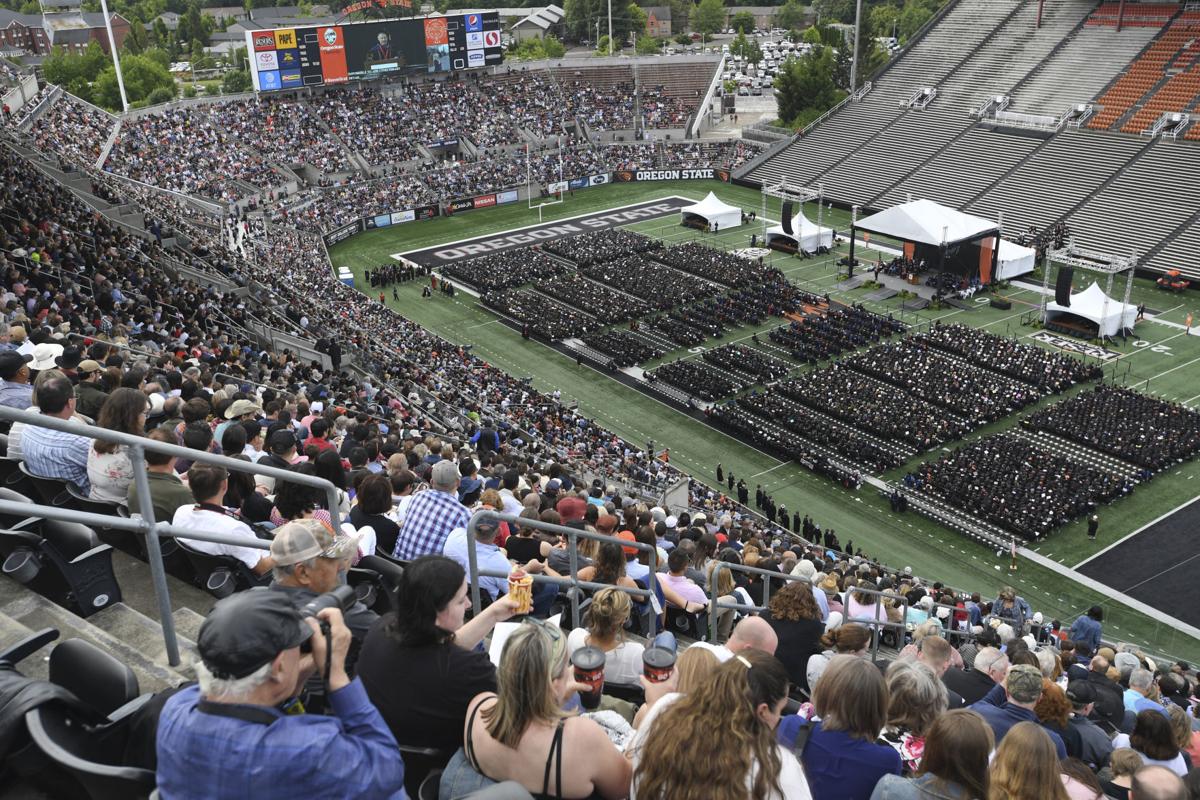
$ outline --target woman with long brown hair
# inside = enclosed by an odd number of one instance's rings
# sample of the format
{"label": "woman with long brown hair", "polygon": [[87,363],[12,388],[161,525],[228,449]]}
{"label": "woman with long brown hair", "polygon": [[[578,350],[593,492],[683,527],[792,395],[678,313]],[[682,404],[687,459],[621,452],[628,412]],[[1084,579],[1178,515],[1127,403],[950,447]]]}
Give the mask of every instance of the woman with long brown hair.
{"label": "woman with long brown hair", "polygon": [[820,644],[825,650],[809,658],[806,669],[806,677],[810,692],[815,690],[817,683],[830,661],[837,655],[844,654],[864,658],[868,655],[871,642],[871,635],[869,629],[857,623],[848,623],[826,631],[820,639]]}
{"label": "woman with long brown hair", "polygon": [[[760,651],[749,650],[739,653],[716,669],[708,686],[701,692],[663,696],[647,715],[627,749],[634,771],[630,797],[645,800],[673,800],[677,798],[702,798],[712,800],[806,800],[811,797],[800,763],[775,741],[774,731],[787,700],[788,672],[776,658]],[[714,749],[713,736],[720,732],[723,746]]]}
{"label": "woman with long brown hair", "polygon": [[[134,469],[128,454],[128,446],[98,439],[93,442],[88,454],[89,498],[97,501],[122,504],[127,502],[129,486],[134,479]],[[147,410],[149,406],[148,398],[139,390],[128,388],[117,388],[105,401],[101,408],[97,422],[99,427],[136,436],[144,436]]]}
{"label": "woman with long brown hair", "polygon": [[1037,723],[1026,721],[1013,726],[1004,737],[996,751],[990,770],[988,800],[1070,800],[1063,783],[1056,748],[1048,733]]}
{"label": "woman with long brown hair", "polygon": [[799,581],[792,581],[771,595],[767,611],[762,616],[776,632],[779,641],[775,654],[787,669],[792,683],[808,692],[807,668],[810,658],[823,650],[821,639],[824,632],[824,624],[821,620],[820,610],[815,601],[810,584]]}
{"label": "woman with long brown hair", "polygon": [[989,758],[994,742],[991,727],[976,713],[963,708],[941,714],[928,729],[921,765],[915,777],[908,779],[886,774],[877,784],[869,800],[987,800]]}

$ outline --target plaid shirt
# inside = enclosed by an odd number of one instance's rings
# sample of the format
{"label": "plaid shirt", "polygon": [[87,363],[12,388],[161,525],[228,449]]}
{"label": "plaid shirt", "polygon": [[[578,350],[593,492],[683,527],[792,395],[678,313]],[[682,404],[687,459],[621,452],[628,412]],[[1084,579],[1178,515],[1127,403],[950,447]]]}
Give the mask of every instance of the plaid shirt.
{"label": "plaid shirt", "polygon": [[471,513],[460,503],[455,495],[433,489],[427,489],[413,497],[408,509],[403,526],[399,534],[393,556],[402,560],[411,560],[426,554],[442,554],[446,540],[454,529],[467,527]]}
{"label": "plaid shirt", "polygon": [[30,425],[24,427],[21,438],[21,451],[26,465],[32,474],[40,477],[61,479],[71,482],[85,494],[90,493],[90,484],[87,467],[89,450],[93,440],[83,436]]}

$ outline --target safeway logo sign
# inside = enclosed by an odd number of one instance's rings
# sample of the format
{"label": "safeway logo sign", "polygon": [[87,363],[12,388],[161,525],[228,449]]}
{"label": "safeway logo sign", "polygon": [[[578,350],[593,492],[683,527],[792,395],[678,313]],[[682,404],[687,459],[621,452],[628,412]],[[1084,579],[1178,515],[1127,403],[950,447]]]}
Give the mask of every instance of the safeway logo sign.
{"label": "safeway logo sign", "polygon": [[488,48],[500,47],[500,31],[484,31],[484,46]]}

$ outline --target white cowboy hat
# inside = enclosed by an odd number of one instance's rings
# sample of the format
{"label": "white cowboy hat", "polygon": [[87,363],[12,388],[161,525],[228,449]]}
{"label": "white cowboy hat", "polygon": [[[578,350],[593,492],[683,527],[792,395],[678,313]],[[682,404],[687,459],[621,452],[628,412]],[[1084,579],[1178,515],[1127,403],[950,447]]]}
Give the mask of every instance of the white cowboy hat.
{"label": "white cowboy hat", "polygon": [[30,369],[40,371],[57,368],[56,359],[61,356],[64,350],[64,346],[60,344],[44,343],[36,344],[33,351],[33,360],[29,365]]}

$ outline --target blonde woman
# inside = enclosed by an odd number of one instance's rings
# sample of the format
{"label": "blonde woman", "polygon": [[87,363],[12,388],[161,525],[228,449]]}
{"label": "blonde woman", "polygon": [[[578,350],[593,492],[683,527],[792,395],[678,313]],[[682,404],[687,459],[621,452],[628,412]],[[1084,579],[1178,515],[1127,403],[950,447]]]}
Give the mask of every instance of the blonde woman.
{"label": "blonde woman", "polygon": [[996,751],[990,770],[988,800],[1071,800],[1062,780],[1059,761],[1055,746],[1048,733],[1037,723],[1026,721],[1013,726],[1004,737]]}
{"label": "blonde woman", "polygon": [[[563,703],[582,686],[573,680],[565,637],[556,626],[527,621],[504,644],[498,676],[498,693],[484,692],[471,701],[464,730],[465,765],[456,755],[442,776],[440,798],[458,798],[491,781],[515,781],[539,797],[579,800],[595,796],[615,800],[628,796],[631,771],[630,763],[610,741],[604,729],[592,720],[562,712]],[[472,773],[485,779],[472,781]]]}
{"label": "blonde woman", "polygon": [[[774,657],[756,650],[744,650],[717,668],[703,691],[666,695],[654,705],[627,748],[633,764],[633,783],[629,797],[647,800],[673,800],[677,798],[701,798],[718,800],[808,800],[812,797],[803,772],[795,757],[776,742],[774,732],[787,701],[788,671]],[[722,747],[713,748],[713,736],[720,732]]]}
{"label": "blonde woman", "polygon": [[637,642],[625,640],[624,627],[632,612],[630,595],[615,588],[606,588],[595,593],[588,611],[590,622],[588,628],[575,628],[566,640],[569,655],[584,646],[592,646],[604,651],[606,657],[604,675],[606,682],[624,684],[636,684],[643,670],[642,661],[644,646]]}

